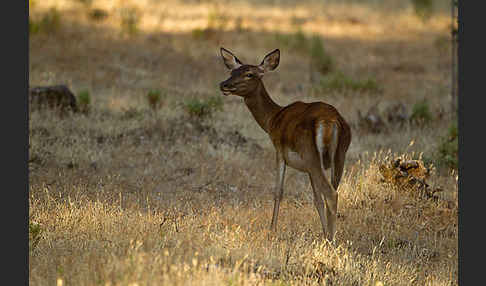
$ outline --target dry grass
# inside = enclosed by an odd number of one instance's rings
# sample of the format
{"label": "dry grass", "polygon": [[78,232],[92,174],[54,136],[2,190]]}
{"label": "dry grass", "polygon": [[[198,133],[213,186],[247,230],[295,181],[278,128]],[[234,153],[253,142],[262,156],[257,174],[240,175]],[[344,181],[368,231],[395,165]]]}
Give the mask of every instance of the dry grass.
{"label": "dry grass", "polygon": [[[234,1],[226,5],[216,1],[198,3],[169,1],[93,1],[90,6],[77,1],[53,0],[35,2],[30,11],[31,19],[39,19],[54,6],[61,14],[59,30],[32,34],[29,41],[29,85],[67,84],[75,93],[87,89],[93,98],[90,113],[61,117],[49,110],[29,112],[29,220],[40,224],[40,238],[29,252],[29,281],[31,285],[51,285],[57,282],[67,285],[458,285],[457,173],[438,170],[432,174],[429,184],[445,189],[438,200],[429,200],[380,182],[379,165],[397,156],[431,157],[453,118],[447,114],[439,118],[436,113],[449,107],[450,48],[440,40],[448,37],[449,18],[439,13],[426,24],[417,19],[408,6],[401,7],[330,3],[323,5],[312,1],[297,5],[275,6]],[[239,98],[224,97],[223,110],[204,120],[190,119],[183,105],[193,98],[207,99],[220,94],[216,86],[228,76],[217,53],[220,46],[224,46],[249,63],[258,63],[266,52],[280,46],[282,54],[279,69],[265,79],[267,90],[281,106],[296,100],[310,101],[323,100],[336,106],[353,127],[353,136],[339,193],[338,230],[334,244],[324,242],[307,175],[289,169],[287,174],[277,233],[268,232],[273,203],[274,153],[270,142]],[[291,36],[300,29],[306,36],[318,34],[339,70],[356,79],[373,78],[382,90],[379,94],[343,91],[319,92],[309,75],[309,55],[294,47],[284,47],[275,35]],[[382,134],[369,134],[357,129],[357,109],[365,110],[376,104],[381,110],[398,100],[409,106],[427,97],[434,120],[425,126],[410,125]],[[135,33],[122,33],[123,8],[135,9],[140,17]],[[161,90],[165,96],[160,109],[153,110],[145,98],[150,90]],[[95,21],[88,16],[92,8],[104,9],[109,15],[105,20]]]}

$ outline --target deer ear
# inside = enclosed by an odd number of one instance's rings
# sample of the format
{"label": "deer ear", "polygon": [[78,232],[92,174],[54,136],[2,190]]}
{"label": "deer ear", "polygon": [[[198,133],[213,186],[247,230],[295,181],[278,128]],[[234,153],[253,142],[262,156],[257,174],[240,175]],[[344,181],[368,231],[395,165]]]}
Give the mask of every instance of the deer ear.
{"label": "deer ear", "polygon": [[273,51],[265,56],[262,62],[259,66],[264,72],[272,71],[279,65],[280,53],[279,49],[277,49]]}
{"label": "deer ear", "polygon": [[223,59],[224,63],[228,69],[232,70],[237,68],[243,65],[240,60],[229,51],[224,48],[221,47],[220,52]]}

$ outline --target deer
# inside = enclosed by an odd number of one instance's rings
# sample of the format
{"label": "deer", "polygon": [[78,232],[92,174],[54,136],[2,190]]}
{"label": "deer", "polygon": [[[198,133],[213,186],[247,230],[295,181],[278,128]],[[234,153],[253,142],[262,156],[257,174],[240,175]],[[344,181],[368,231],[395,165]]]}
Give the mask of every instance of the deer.
{"label": "deer", "polygon": [[[242,97],[244,102],[258,124],[269,136],[276,152],[276,181],[274,187],[274,206],[270,230],[276,232],[280,202],[283,198],[285,173],[287,166],[308,174],[313,192],[314,204],[317,210],[325,238],[333,242],[336,231],[338,196],[337,190],[343,173],[346,153],[351,142],[351,132],[350,127],[334,106],[320,101],[308,103],[297,101],[285,106],[281,106],[272,100],[265,88],[262,79],[264,74],[276,69],[280,61],[280,50],[276,49],[266,55],[258,66],[244,64],[230,51],[221,46],[220,51],[224,64],[230,71],[230,77],[220,83],[219,87],[224,96],[233,95]],[[330,182],[326,176],[326,172],[330,168]]]}

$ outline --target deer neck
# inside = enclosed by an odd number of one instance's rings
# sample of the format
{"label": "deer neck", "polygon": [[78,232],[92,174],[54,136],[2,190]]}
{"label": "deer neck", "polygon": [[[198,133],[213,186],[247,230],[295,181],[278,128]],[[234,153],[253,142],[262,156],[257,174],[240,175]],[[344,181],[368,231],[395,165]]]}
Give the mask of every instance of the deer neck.
{"label": "deer neck", "polygon": [[245,103],[257,122],[260,126],[266,133],[270,133],[270,124],[271,120],[282,108],[271,99],[264,86],[262,81],[258,86],[254,92],[245,97]]}

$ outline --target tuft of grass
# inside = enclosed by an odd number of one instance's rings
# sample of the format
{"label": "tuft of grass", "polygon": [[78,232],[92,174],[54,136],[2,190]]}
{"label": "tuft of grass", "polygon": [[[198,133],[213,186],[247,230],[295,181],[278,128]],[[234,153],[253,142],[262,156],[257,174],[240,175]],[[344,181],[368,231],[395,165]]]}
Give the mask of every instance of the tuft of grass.
{"label": "tuft of grass", "polygon": [[223,110],[223,101],[221,97],[214,96],[205,100],[201,100],[197,98],[193,98],[189,100],[184,103],[184,108],[191,118],[199,118],[201,119],[211,117],[215,112]]}
{"label": "tuft of grass", "polygon": [[432,117],[427,99],[424,98],[424,99],[414,104],[412,108],[412,113],[410,117],[410,121],[417,124],[423,124],[427,123],[431,121]]}
{"label": "tuft of grass", "polygon": [[162,104],[162,94],[160,90],[150,90],[147,94],[146,96],[149,106],[152,110],[156,110],[160,108]]}
{"label": "tuft of grass", "polygon": [[85,90],[80,91],[77,96],[77,100],[79,109],[84,113],[90,112],[89,111],[91,103],[91,97],[89,91],[85,89]]}
{"label": "tuft of grass", "polygon": [[322,77],[320,81],[320,86],[322,90],[327,91],[338,91],[342,92],[347,90],[355,92],[364,92],[377,93],[381,91],[381,90],[378,84],[374,79],[370,78],[359,80],[353,79],[341,72],[335,72]]}
{"label": "tuft of grass", "polygon": [[37,246],[41,238],[42,230],[42,229],[39,223],[35,222],[30,222],[29,220],[29,247],[30,251],[34,250]]}

